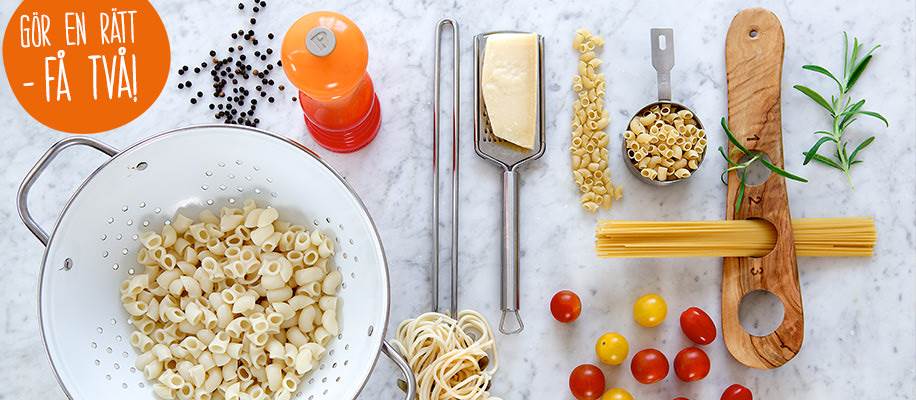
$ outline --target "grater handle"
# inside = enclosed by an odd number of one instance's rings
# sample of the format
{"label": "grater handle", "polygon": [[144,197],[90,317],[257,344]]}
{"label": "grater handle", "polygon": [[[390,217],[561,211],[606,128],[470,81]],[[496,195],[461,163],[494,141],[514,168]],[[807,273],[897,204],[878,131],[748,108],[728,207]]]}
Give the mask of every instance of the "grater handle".
{"label": "grater handle", "polygon": [[[519,201],[518,196],[519,192],[518,173],[514,170],[506,170],[503,174],[503,209],[502,226],[503,238],[501,288],[501,304],[502,316],[499,329],[504,334],[516,334],[521,332],[524,328],[519,312],[520,306],[519,267],[519,214],[518,209]],[[511,329],[508,324],[510,315],[513,315],[517,326]]]}
{"label": "grater handle", "polygon": [[28,196],[32,186],[51,161],[62,151],[67,148],[72,146],[79,145],[91,147],[111,157],[115,156],[118,152],[118,150],[98,141],[80,136],[74,136],[59,141],[50,147],[28,173],[19,187],[17,195],[17,205],[18,213],[23,222],[42,244],[47,246],[49,241],[49,234],[34,220],[28,207]]}

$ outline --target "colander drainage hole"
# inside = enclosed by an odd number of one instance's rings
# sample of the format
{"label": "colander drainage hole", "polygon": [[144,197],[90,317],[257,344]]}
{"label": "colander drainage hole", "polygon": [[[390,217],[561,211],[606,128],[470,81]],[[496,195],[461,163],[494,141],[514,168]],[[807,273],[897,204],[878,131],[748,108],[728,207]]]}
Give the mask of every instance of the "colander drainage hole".
{"label": "colander drainage hole", "polygon": [[135,167],[136,170],[144,171],[148,166],[148,163],[146,162],[139,162]]}
{"label": "colander drainage hole", "polygon": [[[374,326],[370,325],[368,329],[368,336],[372,336],[372,335],[374,331]],[[100,330],[102,329],[100,328],[99,328]]]}

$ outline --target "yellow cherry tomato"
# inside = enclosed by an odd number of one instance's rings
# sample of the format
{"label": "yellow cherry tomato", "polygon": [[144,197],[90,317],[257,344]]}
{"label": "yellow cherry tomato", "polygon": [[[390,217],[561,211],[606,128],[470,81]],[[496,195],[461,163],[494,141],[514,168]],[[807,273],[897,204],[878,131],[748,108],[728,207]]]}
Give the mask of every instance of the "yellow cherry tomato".
{"label": "yellow cherry tomato", "polygon": [[612,388],[602,395],[601,400],[634,400],[633,396],[627,391],[621,388]]}
{"label": "yellow cherry tomato", "polygon": [[637,299],[633,306],[634,320],[640,325],[646,327],[653,327],[657,326],[663,322],[667,313],[667,306],[663,298],[657,294],[647,294]]}
{"label": "yellow cherry tomato", "polygon": [[596,355],[602,363],[610,365],[618,365],[624,362],[628,354],[629,347],[626,338],[622,335],[618,333],[606,333],[599,338],[595,346]]}

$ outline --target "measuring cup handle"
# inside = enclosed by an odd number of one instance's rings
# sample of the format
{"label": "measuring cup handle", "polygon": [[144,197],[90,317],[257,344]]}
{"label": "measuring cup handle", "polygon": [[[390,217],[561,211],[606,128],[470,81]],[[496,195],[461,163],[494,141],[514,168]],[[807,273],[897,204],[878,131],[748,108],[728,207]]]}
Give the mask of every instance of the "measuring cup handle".
{"label": "measuring cup handle", "polygon": [[667,28],[654,28],[650,30],[652,65],[657,70],[658,92],[658,100],[662,100],[671,101],[672,95],[670,73],[673,67],[675,61],[674,50],[673,29]]}
{"label": "measuring cup handle", "polygon": [[[503,172],[503,230],[502,270],[501,279],[501,308],[503,315],[498,329],[505,334],[515,334],[521,332],[524,328],[519,313],[520,305],[519,270],[519,200],[518,196],[519,190],[518,173],[514,170],[508,170]],[[506,317],[510,314],[514,314],[514,319],[517,324],[516,328],[511,328],[505,324],[511,320]]]}
{"label": "measuring cup handle", "polygon": [[407,360],[397,351],[393,345],[386,341],[382,341],[382,352],[394,362],[404,375],[406,382],[406,393],[405,400],[416,400],[416,386],[417,388],[416,378],[411,370]]}
{"label": "measuring cup handle", "polygon": [[32,186],[40,175],[47,167],[48,165],[60,152],[69,147],[79,145],[91,147],[107,155],[112,157],[118,153],[118,150],[98,141],[80,136],[76,136],[61,140],[50,147],[27,174],[20,186],[17,193],[17,205],[18,213],[23,222],[42,244],[47,246],[49,239],[48,233],[34,220],[28,207],[28,196]]}

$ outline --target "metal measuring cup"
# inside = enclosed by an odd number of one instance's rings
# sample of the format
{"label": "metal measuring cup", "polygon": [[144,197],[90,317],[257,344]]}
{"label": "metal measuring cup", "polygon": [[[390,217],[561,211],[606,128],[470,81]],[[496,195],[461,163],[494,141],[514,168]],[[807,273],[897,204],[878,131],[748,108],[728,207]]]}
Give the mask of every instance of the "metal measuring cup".
{"label": "metal measuring cup", "polygon": [[[703,125],[696,113],[686,106],[671,100],[672,96],[670,73],[674,65],[675,59],[674,51],[673,28],[654,28],[650,30],[651,52],[652,64],[657,72],[658,100],[643,107],[627,121],[627,128],[632,120],[644,114],[653,107],[666,105],[693,113],[697,128],[703,130]],[[697,172],[705,159],[706,151],[701,154],[697,164],[697,168],[686,178],[679,178],[671,180],[659,181],[642,176],[635,162],[627,154],[626,140],[621,140],[622,154],[628,170],[642,182],[658,186],[664,186],[681,182],[687,180]]]}

